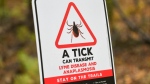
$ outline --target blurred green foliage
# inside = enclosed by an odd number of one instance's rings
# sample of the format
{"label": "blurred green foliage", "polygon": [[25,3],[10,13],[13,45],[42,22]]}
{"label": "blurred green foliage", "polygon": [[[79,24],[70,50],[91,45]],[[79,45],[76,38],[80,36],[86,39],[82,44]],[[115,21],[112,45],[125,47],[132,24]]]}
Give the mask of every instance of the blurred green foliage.
{"label": "blurred green foliage", "polygon": [[[3,17],[4,9],[4,0],[0,0],[0,19]],[[0,21],[0,22],[1,22],[2,21]]]}
{"label": "blurred green foliage", "polygon": [[114,7],[113,2],[112,0],[106,0],[107,7],[109,20],[111,21],[112,20],[113,12],[113,5]]}
{"label": "blurred green foliage", "polygon": [[0,68],[3,68],[3,62],[1,56],[0,57]]}
{"label": "blurred green foliage", "polygon": [[37,67],[38,63],[37,59],[32,57],[25,53],[26,52],[20,51],[22,52],[19,52],[18,56],[18,60],[22,67],[21,66],[22,73],[21,74],[17,74],[14,81],[14,84],[35,84],[39,83],[39,76],[38,65]]}
{"label": "blurred green foliage", "polygon": [[19,41],[24,42],[31,41],[35,41],[35,34],[31,32],[27,26],[20,26],[17,30],[16,34]]}
{"label": "blurred green foliage", "polygon": [[17,31],[17,38],[22,42],[27,42],[25,41],[31,39],[31,34],[29,30],[26,26],[20,26]]}

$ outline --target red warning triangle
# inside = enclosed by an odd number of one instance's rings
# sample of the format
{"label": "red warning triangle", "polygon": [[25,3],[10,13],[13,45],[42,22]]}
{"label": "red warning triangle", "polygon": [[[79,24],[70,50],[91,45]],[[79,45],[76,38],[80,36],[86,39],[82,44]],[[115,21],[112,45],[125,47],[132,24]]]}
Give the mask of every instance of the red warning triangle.
{"label": "red warning triangle", "polygon": [[[63,20],[58,34],[56,39],[55,44],[57,48],[68,48],[75,47],[88,46],[95,45],[97,41],[89,26],[88,25],[80,12],[77,7],[73,2],[70,2],[68,6]],[[78,15],[85,26],[91,36],[94,41],[92,42],[79,43],[69,44],[58,44],[63,30],[67,20],[69,12],[70,12],[71,7],[73,7]]]}

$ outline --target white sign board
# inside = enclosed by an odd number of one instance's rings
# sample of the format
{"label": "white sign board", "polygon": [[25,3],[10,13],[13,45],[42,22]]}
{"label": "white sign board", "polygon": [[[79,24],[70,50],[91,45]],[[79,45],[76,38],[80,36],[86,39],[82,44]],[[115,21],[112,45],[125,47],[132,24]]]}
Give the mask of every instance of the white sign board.
{"label": "white sign board", "polygon": [[109,27],[107,19],[107,13],[105,4],[105,0],[33,0],[32,2],[35,26],[36,37],[38,54],[40,74],[41,80],[41,84],[115,84],[115,78],[112,52],[111,47],[110,35],[109,31]]}

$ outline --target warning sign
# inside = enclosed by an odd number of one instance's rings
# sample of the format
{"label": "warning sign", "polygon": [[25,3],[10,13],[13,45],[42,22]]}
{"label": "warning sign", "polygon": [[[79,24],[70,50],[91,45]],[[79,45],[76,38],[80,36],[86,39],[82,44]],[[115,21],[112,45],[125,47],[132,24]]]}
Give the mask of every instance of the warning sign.
{"label": "warning sign", "polygon": [[[86,22],[84,18],[78,9],[76,5],[72,2],[70,2],[66,11],[65,15],[63,19],[63,21],[60,28],[56,41],[56,44],[57,48],[64,48],[75,47],[86,46],[95,45],[96,43],[96,39],[90,28]],[[71,43],[69,39],[68,41],[68,38],[65,37],[69,36],[65,34],[70,34]],[[62,37],[62,32],[66,31],[65,30],[65,29],[69,32],[65,32],[65,33]],[[61,40],[62,42],[60,45],[59,43],[61,37],[63,39]],[[72,21],[71,22],[71,24],[68,23],[68,20]],[[87,32],[85,32],[84,32],[80,30],[84,30],[86,31],[87,28]],[[76,39],[76,43],[75,44],[73,39]],[[73,12],[71,9],[71,8],[75,10]],[[81,39],[78,37],[82,37]],[[86,36],[87,38],[84,37]],[[68,43],[66,42],[69,41]],[[77,21],[75,21],[76,19]],[[77,23],[78,22],[78,25]]]}
{"label": "warning sign", "polygon": [[41,80],[41,84],[115,84],[115,78],[113,60],[110,37],[109,32],[109,28],[107,20],[107,14],[105,6],[105,0],[86,0],[88,1],[82,0],[45,0],[33,0],[33,11],[35,26],[36,39],[39,63],[40,76]]}

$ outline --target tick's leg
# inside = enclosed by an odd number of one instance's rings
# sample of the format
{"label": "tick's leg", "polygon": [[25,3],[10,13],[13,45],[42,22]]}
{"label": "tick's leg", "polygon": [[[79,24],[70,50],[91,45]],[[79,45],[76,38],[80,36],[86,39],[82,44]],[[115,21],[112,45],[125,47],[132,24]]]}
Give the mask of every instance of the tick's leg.
{"label": "tick's leg", "polygon": [[81,20],[79,25],[83,25],[81,23]]}
{"label": "tick's leg", "polygon": [[83,26],[82,25],[77,24],[78,29],[79,28]]}
{"label": "tick's leg", "polygon": [[82,35],[83,34],[79,29],[79,34],[80,32],[81,37],[85,39]]}
{"label": "tick's leg", "polygon": [[74,27],[69,28],[71,29],[67,28],[68,30],[72,30],[73,28]]}
{"label": "tick's leg", "polygon": [[73,29],[72,29],[68,32],[66,33],[70,34],[71,33]]}
{"label": "tick's leg", "polygon": [[83,34],[80,34],[82,38],[86,39],[81,35]]}
{"label": "tick's leg", "polygon": [[69,25],[68,22],[69,21],[66,22],[69,27],[72,27],[74,25]]}
{"label": "tick's leg", "polygon": [[73,32],[71,35],[71,44],[72,42],[73,36]]}
{"label": "tick's leg", "polygon": [[80,27],[82,27],[81,21],[80,20],[80,24],[75,25],[79,28]]}
{"label": "tick's leg", "polygon": [[84,33],[80,31],[80,28],[79,31],[82,35]]}

